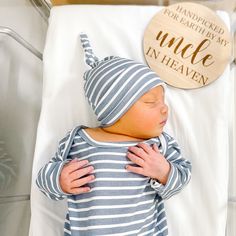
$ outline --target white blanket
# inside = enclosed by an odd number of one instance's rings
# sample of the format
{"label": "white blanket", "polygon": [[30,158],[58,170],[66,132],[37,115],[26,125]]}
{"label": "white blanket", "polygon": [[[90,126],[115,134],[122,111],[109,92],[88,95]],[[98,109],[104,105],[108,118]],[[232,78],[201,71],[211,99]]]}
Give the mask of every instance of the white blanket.
{"label": "white blanket", "polygon": [[[58,236],[63,235],[63,225],[66,207],[65,201],[58,202],[47,199],[36,187],[35,182],[38,170],[54,155],[58,142],[72,127],[81,124],[92,126],[97,124],[84,96],[82,75],[86,68],[83,58],[83,54],[78,34],[82,31],[88,34],[95,53],[100,58],[111,55],[115,55],[145,62],[142,49],[142,39],[145,28],[152,17],[161,8],[154,6],[127,6],[70,5],[52,8],[44,54],[44,81],[41,116],[38,127],[36,147],[33,166],[31,200],[32,219],[31,219],[30,236]],[[218,80],[204,88],[193,90],[183,90],[170,87],[167,93],[167,100],[170,107],[170,115],[166,131],[176,138],[182,150],[183,155],[192,162],[193,168],[192,179],[187,187],[179,194],[166,201],[167,215],[171,236],[225,236],[228,190],[228,112],[227,107],[229,96],[229,66]],[[223,12],[218,13],[229,26],[229,16]]]}

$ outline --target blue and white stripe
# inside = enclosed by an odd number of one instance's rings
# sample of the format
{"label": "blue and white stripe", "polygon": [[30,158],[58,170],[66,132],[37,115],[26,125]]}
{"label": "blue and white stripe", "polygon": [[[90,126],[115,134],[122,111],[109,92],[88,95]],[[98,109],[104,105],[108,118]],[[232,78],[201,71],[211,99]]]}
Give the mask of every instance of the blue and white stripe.
{"label": "blue and white stripe", "polygon": [[81,42],[84,49],[85,55],[86,63],[92,67],[92,68],[96,66],[96,62],[98,62],[98,59],[94,54],[90,45],[90,43],[86,35],[86,34],[81,33],[80,36]]}
{"label": "blue and white stripe", "polygon": [[[166,215],[163,200],[168,198],[177,193],[189,182],[191,174],[191,163],[182,157],[178,146],[175,140],[164,132],[160,137],[156,137],[145,141],[149,145],[157,144],[162,154],[167,158],[171,165],[171,172],[165,186],[144,176],[139,175],[127,171],[125,166],[132,163],[126,156],[127,151],[129,146],[135,146],[138,142],[120,142],[116,143],[96,141],[89,136],[84,129],[84,127],[80,126],[71,131],[59,144],[58,150],[54,157],[39,172],[36,183],[41,191],[50,198],[57,200],[67,197],[68,207],[68,212],[66,216],[64,227],[64,235],[83,236],[99,236],[97,235],[110,236],[117,235],[121,236],[130,235],[135,236],[148,235],[164,236],[168,235],[168,231]],[[90,165],[94,167],[95,180],[89,183],[91,191],[87,193],[78,195],[64,194],[60,188],[59,183],[59,177],[61,169],[63,165],[74,158],[79,158],[79,160],[88,160]]]}
{"label": "blue and white stripe", "polygon": [[92,68],[84,73],[85,84],[84,87],[86,96],[99,121],[102,126],[109,126],[115,123],[119,118],[123,116],[128,109],[143,95],[151,89],[157,86],[164,86],[164,82],[147,66],[129,59],[113,56],[107,57],[99,61],[95,56],[91,48],[87,35],[83,33],[80,35],[83,48],[85,52],[86,63],[92,67]]}

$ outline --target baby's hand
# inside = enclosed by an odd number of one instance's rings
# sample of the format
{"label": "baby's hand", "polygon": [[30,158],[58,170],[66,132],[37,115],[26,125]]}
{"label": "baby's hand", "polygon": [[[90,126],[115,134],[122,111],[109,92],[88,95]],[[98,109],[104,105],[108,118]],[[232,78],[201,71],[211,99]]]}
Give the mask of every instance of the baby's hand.
{"label": "baby's hand", "polygon": [[84,177],[83,176],[87,175],[92,172],[95,169],[91,166],[83,167],[88,164],[88,160],[79,161],[75,159],[74,159],[64,166],[61,172],[59,180],[62,191],[66,193],[73,194],[78,194],[85,193],[90,191],[90,189],[91,188],[83,186],[95,179],[94,175],[91,175]]}
{"label": "baby's hand", "polygon": [[158,180],[161,184],[166,184],[170,170],[170,164],[160,152],[156,144],[154,144],[152,148],[148,145],[144,143],[140,143],[135,147],[129,147],[129,152],[127,153],[127,157],[133,162],[139,166],[140,167],[136,167],[131,165],[127,165],[126,168],[129,171],[142,175]]}

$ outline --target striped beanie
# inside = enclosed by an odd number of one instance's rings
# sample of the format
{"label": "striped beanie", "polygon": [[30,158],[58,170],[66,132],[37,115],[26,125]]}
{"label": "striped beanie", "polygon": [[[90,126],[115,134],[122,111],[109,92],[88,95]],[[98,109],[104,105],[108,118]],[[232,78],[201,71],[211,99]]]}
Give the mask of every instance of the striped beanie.
{"label": "striped beanie", "polygon": [[87,35],[81,32],[80,37],[85,54],[85,62],[92,68],[84,73],[84,77],[85,83],[84,87],[86,96],[100,123],[103,127],[112,125],[122,117],[127,111],[140,97],[153,88],[160,85],[164,87],[164,82],[147,66],[129,59],[112,56],[106,57],[102,60],[99,60],[94,54],[90,45]]}

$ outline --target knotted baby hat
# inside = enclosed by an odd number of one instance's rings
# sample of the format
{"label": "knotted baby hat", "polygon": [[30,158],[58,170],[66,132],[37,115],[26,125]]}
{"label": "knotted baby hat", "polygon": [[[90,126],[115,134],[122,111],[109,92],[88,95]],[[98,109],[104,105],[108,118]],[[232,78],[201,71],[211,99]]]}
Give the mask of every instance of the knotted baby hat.
{"label": "knotted baby hat", "polygon": [[135,102],[143,95],[151,89],[157,86],[165,86],[164,82],[147,66],[129,59],[113,56],[106,57],[102,60],[99,60],[94,54],[87,36],[85,33],[81,33],[80,37],[85,56],[85,61],[91,68],[84,73],[85,85],[84,83],[85,94],[102,127],[110,126],[120,119]]}

